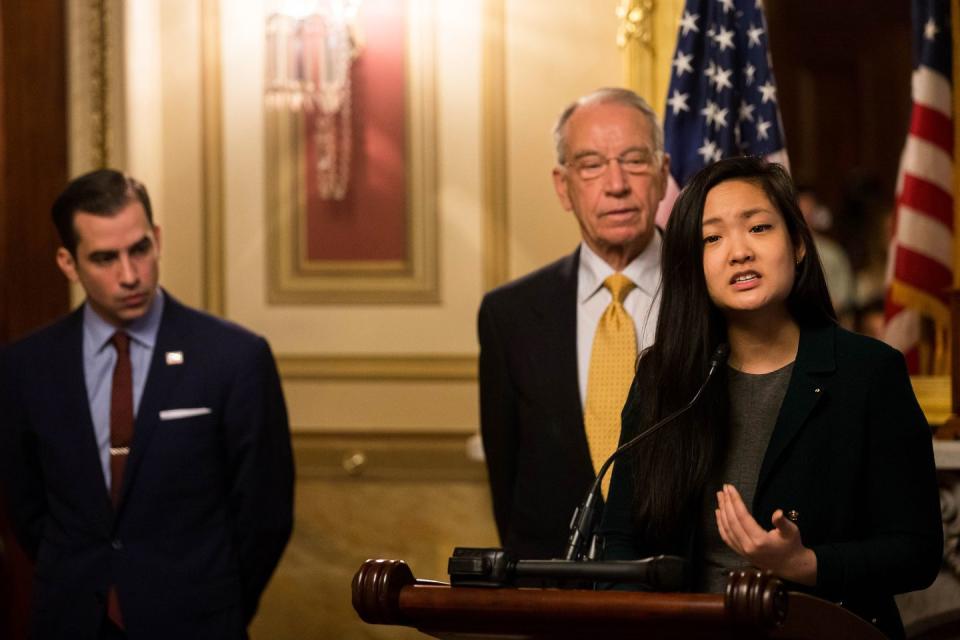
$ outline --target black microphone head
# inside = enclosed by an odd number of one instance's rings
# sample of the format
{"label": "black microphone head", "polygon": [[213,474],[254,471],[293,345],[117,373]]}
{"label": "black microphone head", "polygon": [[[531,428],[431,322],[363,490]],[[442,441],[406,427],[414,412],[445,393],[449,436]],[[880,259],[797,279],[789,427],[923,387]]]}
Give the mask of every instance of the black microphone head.
{"label": "black microphone head", "polygon": [[710,361],[710,369],[714,369],[721,363],[725,361],[730,351],[728,343],[720,343],[714,351]]}

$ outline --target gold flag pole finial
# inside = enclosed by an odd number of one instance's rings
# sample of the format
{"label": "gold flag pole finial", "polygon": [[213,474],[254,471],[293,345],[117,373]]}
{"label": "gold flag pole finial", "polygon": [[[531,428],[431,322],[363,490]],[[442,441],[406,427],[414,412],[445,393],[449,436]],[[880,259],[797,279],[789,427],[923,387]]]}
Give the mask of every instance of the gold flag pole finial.
{"label": "gold flag pole finial", "polygon": [[655,56],[653,15],[656,7],[655,0],[621,0],[616,9],[618,24],[616,42],[622,53],[623,59],[623,85],[649,98],[653,95],[655,72]]}

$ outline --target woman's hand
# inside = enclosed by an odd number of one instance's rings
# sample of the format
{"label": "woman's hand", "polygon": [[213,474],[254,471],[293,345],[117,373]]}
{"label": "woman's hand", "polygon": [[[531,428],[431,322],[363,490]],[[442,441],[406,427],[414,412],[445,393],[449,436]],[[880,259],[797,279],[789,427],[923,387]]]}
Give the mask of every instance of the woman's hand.
{"label": "woman's hand", "polygon": [[721,491],[717,492],[718,506],[716,510],[717,525],[722,539],[731,549],[757,567],[770,570],[782,578],[808,586],[816,586],[817,560],[813,551],[803,546],[799,529],[795,524],[786,518],[781,509],[776,510],[772,517],[773,530],[767,531],[760,526],[749,512],[735,487],[726,483]]}

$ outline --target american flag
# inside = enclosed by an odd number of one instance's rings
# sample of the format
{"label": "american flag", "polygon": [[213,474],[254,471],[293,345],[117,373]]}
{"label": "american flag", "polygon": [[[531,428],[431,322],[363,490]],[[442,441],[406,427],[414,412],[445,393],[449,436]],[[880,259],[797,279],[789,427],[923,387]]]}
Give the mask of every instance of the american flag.
{"label": "american flag", "polygon": [[664,225],[679,190],[691,176],[708,164],[728,156],[748,154],[763,156],[772,161],[788,164],[768,41],[767,27],[761,0],[687,0],[680,21],[664,117],[665,147],[671,157],[670,184],[658,211],[657,222]]}
{"label": "american flag", "polygon": [[[947,336],[950,321],[947,294],[952,283],[954,211],[953,190],[953,131],[950,0],[913,0],[913,38],[912,111],[909,130],[901,159],[897,183],[895,226],[888,259],[888,281],[885,340],[905,353],[911,373],[945,373]],[[923,318],[930,319],[937,332],[933,344],[923,329]]]}

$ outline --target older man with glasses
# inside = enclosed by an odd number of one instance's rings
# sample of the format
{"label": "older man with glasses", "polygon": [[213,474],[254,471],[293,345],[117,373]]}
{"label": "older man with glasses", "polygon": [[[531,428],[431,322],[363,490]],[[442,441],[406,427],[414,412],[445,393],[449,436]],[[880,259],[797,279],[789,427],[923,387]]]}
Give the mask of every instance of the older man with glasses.
{"label": "older man with glasses", "polygon": [[592,482],[596,471],[617,445],[620,413],[631,381],[637,352],[652,343],[657,320],[661,238],[653,220],[667,183],[669,157],[664,153],[662,130],[650,106],[631,90],[606,88],[581,97],[563,111],[554,127],[557,161],[552,177],[561,205],[577,219],[583,240],[572,254],[486,294],[479,312],[481,429],[492,491],[495,518],[502,544],[525,558],[559,557],[563,549],[572,512]]}

